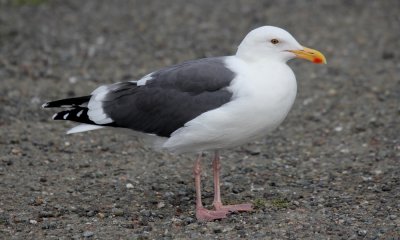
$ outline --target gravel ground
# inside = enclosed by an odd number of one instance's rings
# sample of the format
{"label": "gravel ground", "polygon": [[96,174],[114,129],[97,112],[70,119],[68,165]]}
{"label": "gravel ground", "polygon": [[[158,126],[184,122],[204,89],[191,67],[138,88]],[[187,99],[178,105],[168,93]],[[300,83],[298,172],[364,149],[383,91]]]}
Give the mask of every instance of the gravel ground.
{"label": "gravel ground", "polygon": [[[0,0],[0,239],[239,239],[400,239],[400,30],[400,1],[258,1],[89,1]],[[293,109],[281,127],[264,139],[223,153],[223,195],[226,202],[252,201],[257,209],[251,213],[231,215],[228,219],[206,223],[196,222],[194,214],[194,186],[192,174],[193,155],[176,156],[153,151],[137,138],[128,134],[107,130],[69,136],[63,133],[74,124],[50,121],[53,111],[41,110],[40,105],[45,101],[88,93],[101,84],[137,78],[154,69],[189,59],[232,54],[240,41],[249,30],[262,25],[275,25],[287,29],[304,45],[321,50],[327,57],[329,65],[321,66],[298,60],[290,62],[296,74],[299,86],[298,97]],[[211,161],[206,163],[203,198],[208,205],[212,200]]]}

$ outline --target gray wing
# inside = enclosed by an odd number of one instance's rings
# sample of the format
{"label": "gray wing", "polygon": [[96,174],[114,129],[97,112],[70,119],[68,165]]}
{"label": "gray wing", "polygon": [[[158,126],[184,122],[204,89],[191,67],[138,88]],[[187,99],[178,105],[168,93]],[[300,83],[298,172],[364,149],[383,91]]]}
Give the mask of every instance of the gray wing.
{"label": "gray wing", "polygon": [[219,107],[231,100],[232,94],[227,88],[236,75],[228,68],[224,65],[224,58],[207,58],[197,60],[189,61],[167,68],[162,69],[151,74],[145,83],[139,84],[132,82],[121,83],[114,85],[110,85],[109,89],[102,99],[102,109],[104,114],[113,122],[106,124],[110,126],[129,128],[138,131],[155,134],[160,136],[169,137],[173,132],[182,127],[186,123],[203,113]]}

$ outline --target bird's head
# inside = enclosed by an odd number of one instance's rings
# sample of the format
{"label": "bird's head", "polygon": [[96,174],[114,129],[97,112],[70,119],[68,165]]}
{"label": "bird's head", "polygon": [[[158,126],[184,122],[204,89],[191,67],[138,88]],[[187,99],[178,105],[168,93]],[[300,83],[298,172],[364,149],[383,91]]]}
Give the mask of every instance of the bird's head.
{"label": "bird's head", "polygon": [[286,62],[287,61],[294,58],[298,58],[305,59],[318,64],[326,63],[326,59],[322,53],[316,50],[302,46],[297,41],[291,34],[281,28],[270,26],[264,26],[253,30],[247,34],[247,35],[239,46],[236,55],[250,61],[269,58],[272,59],[278,59]]}

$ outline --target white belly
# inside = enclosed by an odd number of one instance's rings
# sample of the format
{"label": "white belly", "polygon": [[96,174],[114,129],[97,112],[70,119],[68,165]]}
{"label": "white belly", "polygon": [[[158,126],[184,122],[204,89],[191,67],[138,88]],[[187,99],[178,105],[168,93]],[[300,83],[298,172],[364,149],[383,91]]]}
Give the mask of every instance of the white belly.
{"label": "white belly", "polygon": [[[250,67],[246,65],[239,67],[246,68],[243,74],[237,76],[230,88],[234,93],[232,101],[217,109],[204,113],[186,124],[183,128],[178,129],[163,145],[162,147],[175,152],[197,152],[234,147],[261,137],[274,129],[283,121],[293,104],[296,94],[297,89],[295,77],[291,70],[286,64],[274,65],[270,65],[264,63],[261,67],[261,69],[255,66]],[[231,64],[243,64],[235,61]],[[263,65],[268,65],[268,69]]]}

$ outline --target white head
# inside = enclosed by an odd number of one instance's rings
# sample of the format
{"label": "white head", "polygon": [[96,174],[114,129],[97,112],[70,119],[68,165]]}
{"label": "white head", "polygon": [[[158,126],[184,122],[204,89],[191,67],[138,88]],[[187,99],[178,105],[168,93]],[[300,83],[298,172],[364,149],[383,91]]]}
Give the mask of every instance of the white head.
{"label": "white head", "polygon": [[316,63],[326,63],[325,57],[318,51],[301,46],[292,35],[283,29],[271,26],[263,26],[249,32],[239,46],[236,55],[237,56],[246,60],[247,61],[255,61],[263,59],[271,59],[285,62],[296,57],[306,59]]}

